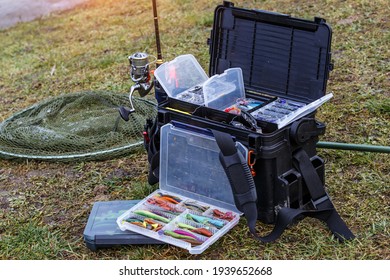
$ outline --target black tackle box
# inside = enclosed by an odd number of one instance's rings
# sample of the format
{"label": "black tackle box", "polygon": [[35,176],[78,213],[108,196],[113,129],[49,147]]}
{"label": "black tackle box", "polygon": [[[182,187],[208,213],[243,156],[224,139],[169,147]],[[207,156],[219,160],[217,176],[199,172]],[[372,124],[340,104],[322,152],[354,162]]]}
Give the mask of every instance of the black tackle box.
{"label": "black tackle box", "polygon": [[[260,100],[266,104],[276,98],[286,99],[308,104],[325,96],[328,76],[333,66],[331,62],[331,29],[324,19],[307,20],[262,10],[251,10],[234,7],[233,3],[226,1],[215,9],[213,28],[208,42],[210,55],[209,77],[223,73],[226,69],[238,67],[242,69],[246,97]],[[314,110],[282,128],[258,119],[256,124],[262,131],[250,129],[250,124],[244,128],[232,124],[238,122],[249,124],[245,117],[172,98],[168,99],[158,105],[158,122],[160,126],[175,121],[205,128],[228,132],[249,149],[250,155],[249,162],[255,174],[254,179],[256,186],[258,201],[258,219],[267,223],[274,223],[279,207],[303,208],[311,200],[300,171],[293,165],[293,153],[301,148],[306,152],[319,176],[324,184],[324,161],[317,155],[316,148],[318,136],[325,133],[325,125],[315,119]]]}

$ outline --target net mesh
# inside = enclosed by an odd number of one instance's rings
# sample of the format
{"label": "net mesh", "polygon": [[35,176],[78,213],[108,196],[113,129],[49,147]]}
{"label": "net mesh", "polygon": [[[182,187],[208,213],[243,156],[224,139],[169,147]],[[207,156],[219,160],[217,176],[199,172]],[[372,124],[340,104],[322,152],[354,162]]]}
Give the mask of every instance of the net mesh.
{"label": "net mesh", "polygon": [[118,110],[119,106],[127,106],[129,102],[127,95],[107,92],[82,92],[78,93],[62,95],[34,105],[12,116],[0,124],[0,157],[8,159],[19,158],[60,161],[95,160],[103,160],[123,156],[130,153],[135,149],[142,145],[143,141],[142,133],[146,118],[154,118],[156,114],[156,105],[148,100],[133,97],[133,103],[135,110],[129,117],[130,121],[126,122],[120,118]]}

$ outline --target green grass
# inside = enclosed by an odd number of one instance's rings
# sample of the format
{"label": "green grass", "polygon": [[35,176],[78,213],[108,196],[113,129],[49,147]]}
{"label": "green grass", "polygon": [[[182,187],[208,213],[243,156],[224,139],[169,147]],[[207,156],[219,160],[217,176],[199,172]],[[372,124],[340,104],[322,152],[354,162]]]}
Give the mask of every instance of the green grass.
{"label": "green grass", "polygon": [[67,243],[61,236],[60,232],[51,230],[46,226],[40,226],[32,222],[27,222],[20,225],[15,225],[16,232],[2,237],[0,247],[3,257],[10,259],[28,260],[31,259],[62,259],[67,253],[71,249],[72,245]]}
{"label": "green grass", "polygon": [[[167,245],[144,245],[119,247],[92,252],[84,245],[83,232],[94,201],[141,199],[155,189],[146,183],[148,167],[145,152],[137,152],[125,158],[98,162],[73,163],[21,162],[0,160],[0,259],[390,259],[390,205],[390,167],[388,154],[379,154],[319,149],[319,155],[326,160],[326,186],[340,214],[358,238],[345,244],[338,243],[329,233],[324,225],[317,220],[307,219],[288,229],[276,243],[262,244],[251,238],[244,220],[210,248],[200,255],[190,255],[185,250]],[[28,23],[24,23],[0,32],[0,121],[35,103],[57,95],[87,90],[108,90],[125,93],[132,84],[128,76],[127,56],[137,51],[155,52],[153,17],[149,1],[120,0],[114,1],[93,0],[71,11],[54,14]],[[317,118],[327,124],[327,132],[320,140],[389,146],[389,101],[390,43],[387,1],[335,1],[289,0],[265,1],[235,1],[235,6],[269,10],[309,19],[318,16],[325,18],[333,30],[332,52],[335,69],[331,72],[327,90],[334,93],[334,98],[318,110]],[[223,1],[158,0],[163,56],[167,61],[181,54],[192,53],[207,71],[209,56],[206,42],[212,26],[214,8]],[[258,230],[262,233],[269,232],[272,227],[258,222]]]}

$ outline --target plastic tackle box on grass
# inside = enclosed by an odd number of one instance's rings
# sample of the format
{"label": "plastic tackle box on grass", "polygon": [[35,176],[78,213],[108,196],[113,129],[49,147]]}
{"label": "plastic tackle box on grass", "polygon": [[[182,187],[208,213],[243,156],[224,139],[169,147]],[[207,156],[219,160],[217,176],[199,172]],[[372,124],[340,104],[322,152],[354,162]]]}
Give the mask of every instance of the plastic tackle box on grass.
{"label": "plastic tackle box on grass", "polygon": [[95,202],[89,216],[88,221],[83,234],[86,247],[93,251],[102,248],[112,247],[117,245],[146,244],[162,244],[162,242],[130,231],[125,232],[120,230],[116,222],[118,216],[122,214],[131,207],[137,204],[141,200],[119,200],[117,201],[103,201]]}
{"label": "plastic tackle box on grass", "polygon": [[[219,159],[219,149],[215,140],[208,131],[176,123],[164,125],[161,129],[160,182],[159,190],[154,192],[122,215],[116,220],[121,230],[130,230],[152,238],[161,241],[186,249],[192,254],[200,254],[238,223],[241,213],[237,210],[230,185]],[[237,143],[239,151],[246,157],[247,150],[241,144]]]}

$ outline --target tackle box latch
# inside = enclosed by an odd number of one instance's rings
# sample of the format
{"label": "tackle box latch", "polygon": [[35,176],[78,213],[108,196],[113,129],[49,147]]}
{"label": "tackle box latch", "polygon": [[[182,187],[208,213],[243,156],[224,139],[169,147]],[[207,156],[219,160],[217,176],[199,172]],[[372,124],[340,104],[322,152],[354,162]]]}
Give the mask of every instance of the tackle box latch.
{"label": "tackle box latch", "polygon": [[321,135],[325,133],[325,125],[322,123],[318,122],[313,118],[302,118],[302,119],[295,122],[291,125],[290,132],[290,136],[293,141],[298,144],[302,144],[309,140],[310,138],[315,137]]}

